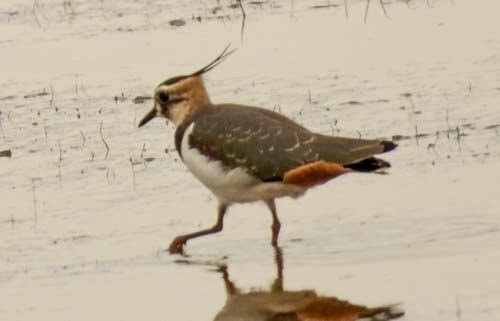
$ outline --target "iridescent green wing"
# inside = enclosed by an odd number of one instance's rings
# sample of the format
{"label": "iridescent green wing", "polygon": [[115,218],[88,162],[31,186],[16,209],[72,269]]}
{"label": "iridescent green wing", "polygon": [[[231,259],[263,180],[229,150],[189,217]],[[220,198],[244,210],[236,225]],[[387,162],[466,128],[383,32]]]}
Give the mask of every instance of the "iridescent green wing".
{"label": "iridescent green wing", "polygon": [[195,125],[189,142],[190,146],[199,149],[201,153],[213,159],[221,161],[223,165],[230,169],[238,167],[244,168],[250,173],[264,181],[281,181],[287,171],[301,166],[305,164],[321,160],[341,164],[350,164],[358,162],[384,151],[384,146],[381,141],[326,136],[314,133],[285,117],[267,110],[253,107],[245,107],[238,105],[216,105],[207,108],[195,116],[192,120]]}
{"label": "iridescent green wing", "polygon": [[282,179],[285,172],[302,165],[313,160],[314,153],[308,151],[299,143],[316,135],[285,117],[260,108],[244,107],[237,105],[219,105],[208,108],[192,120],[195,125],[189,142],[191,147],[198,148],[202,154],[220,161],[228,168],[243,167],[250,173],[264,181],[278,181]]}

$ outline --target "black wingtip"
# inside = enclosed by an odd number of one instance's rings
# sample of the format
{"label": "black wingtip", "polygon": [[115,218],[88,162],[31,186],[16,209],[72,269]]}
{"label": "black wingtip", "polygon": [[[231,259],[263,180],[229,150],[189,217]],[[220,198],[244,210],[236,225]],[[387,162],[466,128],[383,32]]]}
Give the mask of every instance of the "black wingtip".
{"label": "black wingtip", "polygon": [[395,304],[397,305],[393,305],[375,308],[370,311],[367,315],[362,317],[368,317],[370,321],[371,320],[381,320],[387,321],[397,319],[402,317],[406,314],[405,313],[401,308],[399,304]]}
{"label": "black wingtip", "polygon": [[354,163],[352,163],[343,165],[344,167],[349,168],[355,171],[360,172],[374,172],[385,169],[385,168],[389,168],[391,167],[390,163],[382,159],[373,157],[370,157]]}
{"label": "black wingtip", "polygon": [[381,146],[382,144],[384,148],[383,151],[384,153],[387,152],[394,150],[398,145],[395,143],[391,141],[381,141]]}

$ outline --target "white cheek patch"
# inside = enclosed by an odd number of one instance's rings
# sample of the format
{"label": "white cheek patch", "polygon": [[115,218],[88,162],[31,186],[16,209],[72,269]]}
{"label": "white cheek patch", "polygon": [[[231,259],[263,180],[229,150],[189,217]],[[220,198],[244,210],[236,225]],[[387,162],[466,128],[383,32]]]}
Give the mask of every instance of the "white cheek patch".
{"label": "white cheek patch", "polygon": [[164,118],[168,117],[162,112],[162,108],[160,104],[156,102],[155,103],[155,108],[157,113],[156,116],[159,117],[166,117]]}
{"label": "white cheek patch", "polygon": [[171,104],[168,109],[168,114],[167,118],[168,118],[177,126],[183,122],[189,113],[190,111],[190,107],[185,100],[175,103]]}

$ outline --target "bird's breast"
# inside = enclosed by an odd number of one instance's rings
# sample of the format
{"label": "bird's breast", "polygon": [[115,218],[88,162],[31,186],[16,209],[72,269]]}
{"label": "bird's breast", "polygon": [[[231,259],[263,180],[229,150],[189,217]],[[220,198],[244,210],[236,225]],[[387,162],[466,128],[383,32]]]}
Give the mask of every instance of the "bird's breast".
{"label": "bird's breast", "polygon": [[193,131],[195,123],[192,123],[184,133],[181,144],[181,150],[183,161],[191,172],[206,186],[216,194],[224,193],[225,190],[232,190],[236,192],[243,189],[253,186],[261,182],[258,178],[252,176],[243,168],[238,167],[234,168],[229,168],[223,165],[221,161],[204,155],[194,147],[189,146],[189,137]]}

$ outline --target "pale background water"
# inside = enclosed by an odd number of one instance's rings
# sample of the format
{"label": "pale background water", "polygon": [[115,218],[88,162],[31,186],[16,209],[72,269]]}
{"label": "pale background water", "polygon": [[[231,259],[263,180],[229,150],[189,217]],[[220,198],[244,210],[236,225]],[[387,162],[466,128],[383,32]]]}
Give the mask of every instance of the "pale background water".
{"label": "pale background water", "polygon": [[[363,23],[365,2],[349,2],[349,19],[345,17],[343,1],[266,1],[261,4],[244,3],[247,15],[242,42],[240,9],[229,2],[219,1],[3,1],[0,5],[0,151],[11,149],[12,158],[0,157],[0,320],[212,320],[226,300],[223,280],[210,263],[225,262],[232,279],[244,289],[265,288],[275,279],[274,253],[270,245],[270,216],[262,205],[234,206],[227,217],[224,232],[188,243],[188,264],[180,264],[164,250],[175,235],[211,225],[215,219],[215,198],[185,169],[173,148],[173,127],[158,119],[138,130],[135,124],[151,107],[150,103],[134,104],[133,97],[151,94],[155,86],[166,78],[191,72],[209,62],[229,43],[239,50],[205,77],[213,102],[233,102],[275,109],[316,131],[350,136],[400,138],[398,150],[383,156],[393,164],[389,175],[347,175],[311,191],[298,201],[280,200],[277,207],[282,221],[281,243],[285,262],[285,288],[291,290],[314,289],[319,293],[369,305],[402,302],[408,320],[500,320],[500,192],[500,3],[494,0],[393,2],[386,5],[390,19],[385,16],[377,1],[371,1],[367,22]],[[186,24],[178,28],[169,24],[172,19],[184,19]],[[108,157],[99,132],[101,121],[103,136],[110,148]]]}

